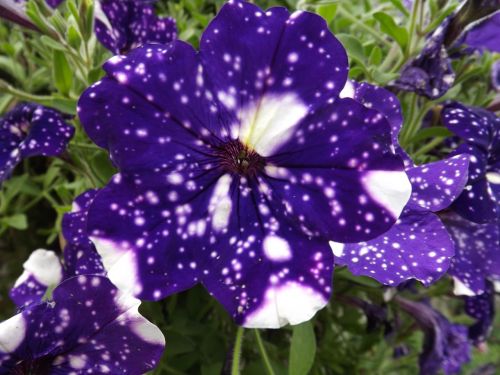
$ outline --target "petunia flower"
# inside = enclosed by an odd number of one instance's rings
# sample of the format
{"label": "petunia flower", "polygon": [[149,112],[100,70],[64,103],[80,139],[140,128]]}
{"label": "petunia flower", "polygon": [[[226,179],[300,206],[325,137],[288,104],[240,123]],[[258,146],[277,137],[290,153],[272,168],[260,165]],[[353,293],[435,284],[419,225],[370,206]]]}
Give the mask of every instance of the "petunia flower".
{"label": "petunia flower", "polygon": [[116,285],[143,299],[156,300],[201,283],[216,297],[239,323],[249,327],[279,327],[288,323],[296,324],[309,319],[326,304],[331,292],[333,257],[327,240],[356,241],[372,238],[385,231],[395,222],[410,195],[410,185],[401,160],[391,150],[390,126],[381,114],[350,99],[340,99],[338,95],[346,80],[348,68],[346,52],[319,16],[306,12],[290,13],[279,7],[263,11],[250,3],[231,1],[225,5],[203,33],[199,53],[185,42],[177,41],[165,46],[149,45],[134,50],[126,56],[115,56],[104,65],[107,76],[87,90],[79,101],[78,112],[84,128],[93,141],[110,152],[111,159],[120,171],[96,197],[89,210],[88,229],[110,277]]}
{"label": "petunia flower", "polygon": [[23,158],[40,155],[47,156],[55,156],[61,154],[66,148],[69,141],[72,137],[74,133],[74,128],[66,123],[60,113],[48,108],[39,105],[28,103],[30,104],[20,104],[2,118],[0,118],[0,183],[4,180],[9,177],[13,169]]}
{"label": "petunia flower", "polygon": [[95,31],[97,38],[107,49],[116,54],[125,53],[134,48],[146,43],[159,43],[166,44],[176,39],[177,35],[176,23],[174,19],[170,17],[158,17],[154,11],[154,1],[134,0],[100,0],[95,2],[96,8]]}
{"label": "petunia flower", "polygon": [[464,296],[465,304],[465,311],[469,316],[473,317],[476,321],[473,325],[469,327],[468,332],[469,339],[476,345],[478,345],[485,342],[492,330],[493,323],[495,316],[495,291],[492,282],[488,281],[484,293],[477,296]]}
{"label": "petunia flower", "polygon": [[353,274],[372,277],[383,284],[394,286],[411,279],[417,279],[427,286],[434,282],[445,273],[454,254],[454,245],[446,229],[436,214],[450,205],[462,191],[467,179],[468,155],[458,155],[441,161],[415,166],[410,158],[398,144],[398,135],[402,125],[401,108],[396,96],[385,89],[375,87],[366,83],[349,82],[341,95],[350,97],[364,105],[379,111],[385,116],[392,126],[393,147],[405,160],[406,170],[412,185],[412,195],[397,223],[386,232],[375,238],[357,243],[331,243],[337,265],[346,265]]}
{"label": "petunia flower", "polygon": [[438,374],[442,369],[446,375],[459,373],[463,364],[470,362],[470,346],[467,336],[467,327],[463,325],[451,323],[438,311],[433,308],[429,303],[412,301],[398,296],[397,301],[401,308],[409,314],[414,319],[424,332],[424,347],[419,359],[420,369],[420,375],[431,375]]}
{"label": "petunia flower", "polygon": [[0,374],[122,374],[139,375],[151,370],[155,367],[161,357],[165,344],[164,336],[158,328],[138,313],[140,301],[121,292],[105,277],[80,275],[66,280],[53,290],[52,301],[29,306],[18,314],[0,324]]}
{"label": "petunia flower", "polygon": [[500,118],[493,113],[480,108],[467,107],[457,102],[446,104],[441,113],[441,118],[444,125],[458,137],[464,141],[454,150],[454,154],[467,153],[471,156],[469,168],[469,175],[467,185],[462,193],[452,206],[454,210],[468,220],[478,223],[497,221],[499,212],[498,207],[500,196]]}
{"label": "petunia flower", "polygon": [[64,215],[62,223],[62,232],[66,242],[63,254],[63,263],[53,251],[41,249],[34,251],[24,265],[24,272],[17,280],[10,292],[10,297],[18,307],[22,308],[31,304],[40,302],[46,293],[58,285],[62,280],[79,275],[106,275],[101,259],[89,238],[86,227],[87,223],[87,211],[98,190],[89,190],[76,198],[73,204],[72,211]]}
{"label": "petunia flower", "polygon": [[487,289],[487,280],[500,280],[500,229],[498,223],[491,223],[479,224],[466,220],[459,215],[453,212],[447,212],[441,215],[445,224],[455,243],[455,247],[456,253],[448,273],[453,276],[455,286],[454,293],[457,295],[463,295],[472,296],[484,293]]}

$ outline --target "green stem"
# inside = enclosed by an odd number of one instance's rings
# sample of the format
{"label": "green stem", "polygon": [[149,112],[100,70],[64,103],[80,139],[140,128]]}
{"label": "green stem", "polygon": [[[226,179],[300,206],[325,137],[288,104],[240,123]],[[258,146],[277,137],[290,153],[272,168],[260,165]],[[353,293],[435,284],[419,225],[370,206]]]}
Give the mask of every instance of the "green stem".
{"label": "green stem", "polygon": [[421,155],[423,155],[435,148],[438,145],[446,138],[444,137],[439,137],[435,138],[431,141],[423,146],[412,154],[413,158],[415,158]]}
{"label": "green stem", "polygon": [[378,31],[368,26],[357,18],[352,15],[339,4],[338,11],[342,16],[346,18],[353,23],[358,27],[371,34],[375,39],[389,48],[393,45],[389,42],[389,41],[382,37]]}
{"label": "green stem", "polygon": [[255,329],[254,332],[259,349],[261,355],[267,371],[269,375],[275,375],[275,373],[271,364],[264,345],[260,335],[259,329]]}
{"label": "green stem", "polygon": [[53,99],[51,96],[46,96],[34,95],[21,90],[15,88],[5,81],[0,79],[0,92],[4,92],[9,94],[19,99],[27,101],[36,102],[40,104],[44,104]]}
{"label": "green stem", "polygon": [[407,58],[411,56],[412,50],[413,39],[415,32],[417,21],[417,16],[419,9],[421,1],[422,0],[415,0],[413,4],[413,5],[408,33],[408,42],[406,52],[406,56]]}
{"label": "green stem", "polygon": [[234,347],[233,350],[232,365],[231,370],[231,375],[240,375],[240,363],[242,346],[244,333],[244,328],[240,326],[239,326],[237,330]]}

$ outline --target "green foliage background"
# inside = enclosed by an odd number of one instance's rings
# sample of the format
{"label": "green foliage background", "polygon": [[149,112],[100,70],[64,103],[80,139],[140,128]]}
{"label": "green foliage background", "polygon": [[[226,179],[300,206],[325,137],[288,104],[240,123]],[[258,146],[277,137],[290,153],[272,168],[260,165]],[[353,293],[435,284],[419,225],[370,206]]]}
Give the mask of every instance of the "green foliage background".
{"label": "green foliage background", "polygon": [[[244,375],[279,374],[417,374],[423,335],[411,317],[402,312],[394,300],[384,301],[384,287],[369,278],[354,277],[345,268],[335,270],[334,295],[329,304],[311,322],[278,330],[244,330],[241,366]],[[0,113],[4,113],[21,101],[34,101],[74,115],[77,99],[83,90],[102,76],[101,64],[111,56],[96,40],[92,32],[92,0],[68,0],[52,14],[42,0],[30,0],[27,9],[31,18],[43,32],[37,34],[0,20]],[[73,198],[87,189],[103,186],[114,172],[105,152],[90,142],[76,120],[72,119],[77,132],[66,154],[59,158],[31,158],[17,168],[14,176],[2,185],[0,195],[0,321],[7,318],[15,312],[7,292],[22,271],[22,264],[34,249],[47,248],[61,252],[64,242],[60,234],[61,217],[70,209]],[[406,9],[401,0],[277,1],[254,1],[263,8],[278,5],[316,12],[326,19],[332,30],[345,46],[350,58],[350,77],[384,86],[396,78],[401,67],[422,48],[425,35],[455,9],[458,1],[432,0],[417,0],[414,9]],[[237,328],[222,308],[200,286],[157,303],[143,303],[141,311],[161,328],[167,339],[167,349],[160,365],[154,374],[192,374],[213,375],[229,371],[232,361],[232,351]],[[401,143],[419,164],[440,158],[448,152],[442,143],[448,132],[434,115],[430,127],[419,129],[425,113],[439,111],[440,103],[451,98],[486,108],[494,98],[490,83],[490,64],[500,57],[486,53],[453,60],[457,75],[456,85],[443,97],[433,102],[412,93],[399,93],[405,118]],[[220,0],[160,0],[157,7],[160,14],[169,15],[177,20],[180,38],[197,46],[202,32],[224,2]],[[453,296],[450,278],[444,278],[429,289],[417,286],[417,293],[398,292],[414,299],[430,297],[434,305],[454,322],[473,323],[463,312],[463,301]],[[463,374],[481,374],[482,366],[495,365],[500,372],[500,321],[498,317],[487,349],[474,349],[472,362],[465,367]],[[358,299],[386,307],[386,319],[374,325],[356,305]],[[394,348],[404,344],[410,353],[394,360]],[[397,320],[397,329],[390,323]]]}

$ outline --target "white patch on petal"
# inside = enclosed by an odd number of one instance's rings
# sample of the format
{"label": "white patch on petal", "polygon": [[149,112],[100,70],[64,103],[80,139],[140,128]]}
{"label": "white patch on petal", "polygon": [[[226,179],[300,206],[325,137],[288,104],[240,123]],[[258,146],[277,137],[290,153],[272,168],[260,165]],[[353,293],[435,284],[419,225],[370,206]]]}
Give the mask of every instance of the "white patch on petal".
{"label": "white patch on petal", "polygon": [[332,250],[333,254],[337,257],[342,257],[344,251],[345,245],[345,244],[332,241],[329,241],[329,244]]}
{"label": "white patch on petal", "polygon": [[500,173],[493,172],[489,172],[487,173],[486,174],[486,178],[488,181],[489,182],[493,184],[500,184]]}
{"label": "white patch on petal", "polygon": [[266,256],[270,260],[278,262],[290,260],[292,258],[292,254],[289,243],[284,239],[280,237],[273,235],[269,235],[264,238],[263,244],[263,249]]}
{"label": "white patch on petal", "polygon": [[155,345],[165,346],[165,338],[163,334],[159,328],[138,314],[135,321],[131,323],[131,328],[134,333],[145,342]]}
{"label": "white patch on petal", "polygon": [[62,279],[62,267],[58,257],[53,251],[39,249],[34,251],[23,265],[25,271],[16,282],[15,286],[19,285],[31,275],[41,284],[45,286],[54,286],[60,283]]}
{"label": "white patch on petal", "polygon": [[371,197],[373,199],[388,211],[394,218],[398,218],[410,198],[412,189],[411,184],[405,172],[401,171],[368,171],[362,179],[363,185]]}
{"label": "white patch on petal", "polygon": [[90,237],[102,259],[103,265],[108,272],[107,275],[110,280],[120,289],[128,292],[136,296],[142,292],[142,285],[138,277],[136,256],[133,250],[122,247],[112,241],[96,237]]}
{"label": "white patch on petal", "polygon": [[350,80],[347,80],[345,85],[340,94],[339,93],[340,98],[350,98],[354,99],[355,95],[355,88],[353,84]]}
{"label": "white patch on petal", "polygon": [[15,351],[23,341],[25,339],[26,327],[26,323],[24,319],[22,314],[18,314],[3,322],[0,325],[0,352],[6,353],[10,353]]}
{"label": "white patch on petal", "polygon": [[279,328],[287,324],[295,325],[309,320],[314,316],[317,311],[321,309],[327,304],[327,300],[319,293],[308,287],[301,285],[296,282],[287,282],[285,285],[269,287],[265,294],[265,300],[257,310],[247,317],[243,325],[248,328]]}
{"label": "white patch on petal", "polygon": [[77,369],[83,369],[86,365],[86,359],[84,356],[80,355],[69,355],[69,363],[72,368]]}
{"label": "white patch on petal", "polygon": [[265,95],[255,104],[242,109],[239,114],[239,121],[240,128],[238,136],[239,140],[264,157],[272,155],[275,150],[290,140],[294,133],[296,127],[308,112],[307,107],[295,94],[290,93],[281,95]]}
{"label": "white patch on petal", "polygon": [[228,227],[232,206],[232,201],[229,194],[232,178],[229,174],[222,175],[217,182],[210,200],[208,210],[212,217],[212,226],[214,230],[221,231]]}
{"label": "white patch on petal", "polygon": [[466,296],[473,296],[477,295],[477,294],[464,284],[462,281],[455,277],[453,277],[454,284],[454,288],[453,292],[455,295]]}

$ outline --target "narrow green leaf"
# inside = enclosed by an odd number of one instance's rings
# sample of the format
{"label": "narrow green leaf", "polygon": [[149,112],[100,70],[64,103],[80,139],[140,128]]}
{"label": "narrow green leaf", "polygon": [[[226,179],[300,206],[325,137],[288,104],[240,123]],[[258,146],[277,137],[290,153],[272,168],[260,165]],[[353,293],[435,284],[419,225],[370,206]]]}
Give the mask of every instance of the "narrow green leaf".
{"label": "narrow green leaf", "polygon": [[408,42],[408,34],[407,30],[403,27],[397,25],[391,16],[383,12],[376,12],[373,17],[378,21],[380,25],[381,31],[389,36],[398,43],[402,50],[405,48]]}
{"label": "narrow green leaf", "polygon": [[313,326],[313,324],[309,321],[293,327],[293,333],[291,343],[289,361],[289,375],[307,375],[312,367],[316,353],[316,339]]}
{"label": "narrow green leaf", "polygon": [[358,39],[350,35],[346,34],[336,34],[337,37],[341,42],[347,51],[350,58],[357,60],[360,64],[364,65],[365,58],[363,46]]}
{"label": "narrow green leaf", "polygon": [[452,134],[446,127],[438,126],[434,126],[436,127],[425,128],[420,130],[411,141],[413,143],[417,143],[421,141],[429,138],[440,137],[448,137],[452,135]]}
{"label": "narrow green leaf", "polygon": [[334,19],[337,9],[337,4],[333,3],[329,4],[322,4],[317,7],[317,13],[326,20],[328,24]]}
{"label": "narrow green leaf", "polygon": [[66,49],[62,44],[58,42],[47,36],[44,35],[40,38],[43,44],[44,44],[52,49],[60,51],[65,51]]}
{"label": "narrow green leaf", "polygon": [[409,12],[408,10],[401,0],[389,0],[391,3],[407,17],[411,14]]}
{"label": "narrow green leaf", "polygon": [[381,48],[375,45],[372,49],[370,53],[368,61],[368,65],[370,65],[377,66],[381,64],[382,60],[382,52]]}
{"label": "narrow green leaf", "polygon": [[54,83],[56,87],[62,94],[67,95],[71,88],[72,84],[73,74],[64,53],[58,50],[53,50],[53,71]]}

